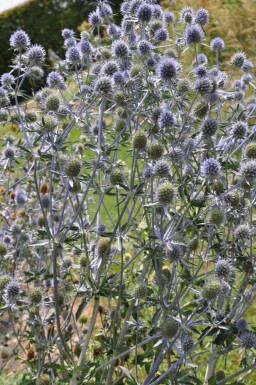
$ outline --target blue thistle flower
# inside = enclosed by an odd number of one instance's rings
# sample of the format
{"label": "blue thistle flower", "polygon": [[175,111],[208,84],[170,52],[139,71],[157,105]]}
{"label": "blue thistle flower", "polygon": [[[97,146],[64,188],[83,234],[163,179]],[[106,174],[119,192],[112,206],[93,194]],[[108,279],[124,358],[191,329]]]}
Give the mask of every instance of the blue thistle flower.
{"label": "blue thistle flower", "polygon": [[160,128],[169,128],[173,126],[175,122],[174,116],[173,115],[170,111],[166,110],[165,110],[161,112],[159,117],[158,119],[158,123]]}
{"label": "blue thistle flower", "polygon": [[151,177],[153,173],[153,170],[151,166],[147,166],[143,169],[142,176],[145,180],[146,179]]}
{"label": "blue thistle flower", "polygon": [[112,23],[110,24],[109,24],[107,28],[107,32],[109,36],[116,40],[119,39],[120,39],[121,35],[121,29],[113,23]]}
{"label": "blue thistle flower", "polygon": [[169,39],[169,35],[168,31],[164,28],[162,28],[164,27],[160,28],[156,31],[154,36],[155,40],[160,42],[165,41],[167,41]]}
{"label": "blue thistle flower", "polygon": [[159,20],[163,18],[162,17],[163,13],[162,8],[161,6],[157,4],[153,4],[152,6],[153,10],[153,16],[154,18]]}
{"label": "blue thistle flower", "polygon": [[72,38],[75,33],[72,29],[64,28],[66,29],[63,29],[61,33],[62,37],[66,40],[67,39]]}
{"label": "blue thistle flower", "polygon": [[227,79],[227,74],[224,72],[219,71],[218,76],[217,74],[217,79],[216,79],[218,87],[220,88],[224,86]]}
{"label": "blue thistle flower", "polygon": [[20,286],[18,282],[14,280],[12,280],[6,285],[6,289],[7,295],[9,300],[12,300],[18,297],[20,292]]}
{"label": "blue thistle flower", "polygon": [[38,80],[42,79],[43,75],[44,77],[44,72],[42,68],[38,66],[32,66],[29,71],[28,74],[29,78],[34,81],[38,81]]}
{"label": "blue thistle flower", "polygon": [[96,28],[94,27],[98,27],[102,24],[103,20],[98,11],[93,11],[89,14],[88,21],[91,27]]}
{"label": "blue thistle flower", "polygon": [[194,87],[199,93],[203,95],[211,92],[213,87],[212,82],[209,78],[205,77],[201,78],[198,78],[195,83]]}
{"label": "blue thistle flower", "polygon": [[181,10],[180,17],[181,21],[185,23],[191,23],[193,21],[194,17],[194,10],[190,7],[185,7]]}
{"label": "blue thistle flower", "polygon": [[243,332],[240,337],[242,347],[246,349],[256,348],[256,335],[254,333],[247,331]]}
{"label": "blue thistle flower", "polygon": [[231,134],[236,140],[244,138],[245,135],[248,129],[248,124],[246,122],[242,121],[238,121],[234,123],[233,123],[231,127]]}
{"label": "blue thistle flower", "polygon": [[152,8],[150,4],[144,3],[140,5],[137,10],[137,17],[140,22],[145,23],[149,23],[152,18]]}
{"label": "blue thistle flower", "polygon": [[247,115],[250,116],[256,116],[253,114],[256,114],[256,103],[249,103],[247,106]]}
{"label": "blue thistle flower", "polygon": [[97,80],[94,88],[96,92],[102,96],[106,97],[111,95],[112,91],[112,82],[110,77],[108,76],[102,76],[97,79]]}
{"label": "blue thistle flower", "polygon": [[8,121],[9,119],[9,117],[8,110],[4,108],[0,108],[0,123],[4,123]]}
{"label": "blue thistle flower", "polygon": [[82,40],[79,44],[80,51],[84,54],[90,54],[92,51],[92,47],[91,43],[87,40]]}
{"label": "blue thistle flower", "polygon": [[156,67],[157,63],[155,59],[152,57],[151,57],[147,59],[146,62],[147,66],[152,68]]}
{"label": "blue thistle flower", "polygon": [[154,18],[150,24],[150,30],[152,34],[158,30],[163,27],[163,25],[162,21],[158,20],[155,20]]}
{"label": "blue thistle flower", "polygon": [[20,51],[26,49],[31,43],[30,44],[30,39],[26,32],[21,29],[19,29],[12,34],[10,38],[10,46]]}
{"label": "blue thistle flower", "polygon": [[225,48],[225,44],[223,39],[219,37],[216,37],[212,39],[210,43],[210,47],[211,51],[216,52],[218,52],[224,49]]}
{"label": "blue thistle flower", "polygon": [[246,59],[246,55],[242,52],[238,52],[236,53],[231,57],[230,62],[234,67],[236,67],[241,68],[243,65]]}
{"label": "blue thistle flower", "polygon": [[51,87],[56,87],[60,89],[64,89],[65,87],[65,82],[63,77],[58,72],[54,71],[51,71],[48,76],[46,81],[48,86]]}
{"label": "blue thistle flower", "polygon": [[112,61],[109,61],[105,64],[103,66],[101,70],[101,73],[105,75],[111,76],[115,74],[114,73],[118,72],[118,67],[115,61],[111,60]]}
{"label": "blue thistle flower", "polygon": [[121,28],[124,34],[127,34],[133,31],[134,23],[132,20],[125,18],[123,18],[121,24]]}
{"label": "blue thistle flower", "polygon": [[142,0],[132,0],[129,7],[129,10],[132,16],[136,16],[136,14],[140,5],[142,5],[144,1]]}
{"label": "blue thistle flower", "polygon": [[67,48],[69,48],[76,45],[77,43],[76,39],[73,37],[72,37],[65,39],[64,44],[64,46]]}
{"label": "blue thistle flower", "polygon": [[206,76],[207,75],[207,71],[204,65],[200,65],[198,66],[194,69],[194,73],[197,77],[201,78]]}
{"label": "blue thistle flower", "polygon": [[74,64],[79,64],[81,61],[81,53],[78,47],[79,46],[73,46],[69,48],[66,53],[66,60],[71,63]]}
{"label": "blue thistle flower", "polygon": [[219,163],[216,159],[212,158],[208,158],[202,163],[201,167],[201,171],[204,176],[209,179],[213,179],[218,177],[220,173],[221,168]]}
{"label": "blue thistle flower", "polygon": [[241,318],[237,320],[236,321],[236,326],[237,328],[242,330],[246,330],[248,326],[248,324],[246,320],[242,318]]}
{"label": "blue thistle flower", "polygon": [[40,45],[34,45],[27,49],[26,56],[27,58],[29,63],[33,64],[31,65],[36,65],[41,66],[43,63],[45,59],[45,52],[44,48]]}
{"label": "blue thistle flower", "polygon": [[211,118],[207,118],[203,121],[202,126],[202,132],[205,137],[212,136],[215,134],[219,127],[218,121],[215,119]]}
{"label": "blue thistle flower", "polygon": [[244,89],[245,89],[245,85],[247,85],[251,82],[249,81],[252,81],[253,77],[251,74],[247,73],[246,73],[242,75],[241,80],[243,88]]}
{"label": "blue thistle flower", "polygon": [[110,5],[106,3],[100,3],[99,7],[97,7],[97,10],[99,14],[102,18],[106,18],[114,13],[113,12],[113,11]]}
{"label": "blue thistle flower", "polygon": [[202,53],[201,53],[197,55],[197,60],[193,62],[193,66],[194,64],[197,65],[197,63],[207,65],[208,61],[208,59],[206,55]]}
{"label": "blue thistle flower", "polygon": [[152,111],[152,119],[155,124],[158,120],[162,111],[160,107],[155,107]]}
{"label": "blue thistle flower", "polygon": [[177,77],[177,76],[180,71],[180,64],[173,58],[165,58],[160,62],[159,67],[159,74],[162,79],[166,81],[170,81]]}
{"label": "blue thistle flower", "polygon": [[129,4],[128,2],[124,2],[121,4],[120,11],[123,16],[125,16],[129,9]]}
{"label": "blue thistle flower", "polygon": [[96,63],[96,64],[92,66],[91,71],[93,74],[98,75],[101,71],[102,65],[100,63]]}
{"label": "blue thistle flower", "polygon": [[15,80],[14,76],[9,73],[4,73],[1,77],[1,82],[2,86],[7,87],[5,88],[9,88],[15,81]]}
{"label": "blue thistle flower", "polygon": [[9,145],[5,148],[4,149],[3,154],[6,160],[7,159],[11,159],[11,160],[15,159],[15,148],[13,146],[9,146]]}
{"label": "blue thistle flower", "polygon": [[169,176],[170,170],[170,166],[168,162],[164,160],[160,159],[155,164],[153,170],[153,174],[158,177],[165,178],[167,178]]}
{"label": "blue thistle flower", "polygon": [[200,42],[203,38],[204,37],[204,33],[202,29],[199,25],[195,24],[196,25],[188,26],[186,27],[185,32],[185,41],[187,45],[195,44]]}
{"label": "blue thistle flower", "polygon": [[201,9],[200,9],[196,12],[195,17],[195,22],[202,26],[203,26],[209,23],[209,14],[207,10],[203,8]]}
{"label": "blue thistle flower", "polygon": [[208,94],[207,92],[206,100],[208,100],[211,104],[211,102],[213,103],[217,101],[218,99],[219,101],[219,98],[217,92],[209,92]]}
{"label": "blue thistle flower", "polygon": [[15,195],[15,203],[18,205],[24,205],[27,201],[27,195],[25,191],[26,190],[21,189],[17,189],[19,190],[16,190]]}
{"label": "blue thistle flower", "polygon": [[122,85],[124,82],[124,77],[122,73],[120,72],[116,72],[115,74],[114,72],[113,79],[114,83],[117,85]]}
{"label": "blue thistle flower", "polygon": [[166,24],[170,24],[174,22],[175,21],[175,17],[173,13],[169,11],[166,11],[164,14],[164,20]]}
{"label": "blue thistle flower", "polygon": [[98,233],[100,233],[100,234],[105,232],[106,230],[106,225],[104,224],[99,224],[98,228],[97,229]]}
{"label": "blue thistle flower", "polygon": [[209,76],[214,77],[218,76],[219,72],[218,68],[215,66],[214,66],[210,68],[208,72],[209,74]]}
{"label": "blue thistle flower", "polygon": [[242,82],[241,80],[237,80],[232,83],[232,88],[235,89],[242,89],[242,85],[243,87]]}
{"label": "blue thistle flower", "polygon": [[245,59],[243,64],[241,68],[243,72],[250,72],[254,66],[252,62],[250,60],[246,59]]}
{"label": "blue thistle flower", "polygon": [[138,44],[138,52],[140,56],[145,56],[150,54],[152,50],[152,46],[151,43],[145,40],[141,40]]}
{"label": "blue thistle flower", "polygon": [[129,54],[129,48],[125,41],[121,40],[117,40],[113,45],[113,51],[114,55],[118,58],[123,59],[127,58]]}
{"label": "blue thistle flower", "polygon": [[256,161],[254,160],[250,160],[242,165],[240,171],[242,176],[244,180],[250,184],[254,182],[256,179]]}

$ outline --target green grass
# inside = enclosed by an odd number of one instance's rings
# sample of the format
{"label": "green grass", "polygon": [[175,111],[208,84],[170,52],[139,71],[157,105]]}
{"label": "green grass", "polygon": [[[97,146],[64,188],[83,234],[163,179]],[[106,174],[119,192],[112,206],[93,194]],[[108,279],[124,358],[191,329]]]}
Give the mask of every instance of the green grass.
{"label": "green grass", "polygon": [[9,375],[8,375],[5,373],[3,373],[0,377],[0,385],[19,385],[21,380],[22,380],[23,374],[24,376],[24,371],[20,371],[20,372]]}

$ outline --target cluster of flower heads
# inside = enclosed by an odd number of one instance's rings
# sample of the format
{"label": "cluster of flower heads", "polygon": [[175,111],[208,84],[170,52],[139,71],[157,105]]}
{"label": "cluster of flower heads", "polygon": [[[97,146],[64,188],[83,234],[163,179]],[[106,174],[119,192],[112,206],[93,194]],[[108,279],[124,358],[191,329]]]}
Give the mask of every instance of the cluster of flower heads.
{"label": "cluster of flower heads", "polygon": [[[208,41],[205,32],[210,18],[206,9],[182,8],[179,18],[153,1],[133,0],[123,2],[120,9],[123,17],[120,27],[114,23],[112,8],[108,2],[99,1],[96,10],[91,12],[88,19],[90,30],[81,32],[79,38],[72,28],[62,30],[65,57],[46,77],[46,86],[35,92],[32,108],[29,102],[19,106],[17,97],[27,76],[35,82],[43,78],[44,49],[38,45],[32,45],[26,32],[18,30],[11,36],[10,45],[16,55],[11,72],[1,75],[0,100],[0,124],[17,127],[24,137],[23,141],[10,135],[3,138],[2,173],[4,203],[3,216],[6,220],[2,226],[0,252],[6,272],[0,275],[0,290],[6,303],[17,307],[26,289],[22,284],[21,262],[25,260],[28,269],[41,274],[41,281],[36,277],[27,296],[27,304],[37,307],[47,294],[50,306],[56,306],[55,293],[50,292],[49,273],[56,250],[45,238],[59,242],[57,271],[55,279],[64,295],[57,301],[63,309],[70,304],[74,294],[86,293],[89,299],[107,276],[111,276],[105,294],[117,289],[124,296],[118,305],[136,306],[144,300],[147,314],[141,315],[145,328],[141,328],[141,337],[147,338],[154,311],[152,302],[157,309],[153,327],[163,341],[170,340],[176,355],[185,359],[200,344],[209,341],[207,333],[196,343],[195,325],[215,325],[235,333],[241,347],[247,349],[256,348],[256,336],[250,330],[243,316],[255,292],[255,247],[256,117],[255,80],[252,63],[243,52],[235,52],[224,66],[221,53],[225,48],[224,40],[217,35]],[[107,344],[111,344],[111,324],[119,319],[115,314],[103,327]],[[117,266],[124,265],[124,251],[131,255],[119,283],[120,274],[112,275]],[[196,306],[188,315],[185,298]],[[222,343],[233,341],[226,332]],[[124,331],[120,336],[118,350],[124,342]],[[81,359],[83,351],[78,343],[77,356]],[[71,317],[67,316],[64,324],[72,324]],[[102,32],[104,36],[104,45],[100,45]],[[82,345],[84,337],[79,334],[78,338]],[[30,317],[39,315],[36,309]],[[109,196],[116,200],[109,204]]]}

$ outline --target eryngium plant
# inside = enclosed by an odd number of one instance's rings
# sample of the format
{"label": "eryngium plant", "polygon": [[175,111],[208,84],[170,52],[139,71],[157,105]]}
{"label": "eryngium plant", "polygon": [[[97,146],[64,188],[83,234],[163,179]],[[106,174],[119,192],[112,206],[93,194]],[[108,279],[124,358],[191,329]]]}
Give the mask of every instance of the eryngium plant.
{"label": "eryngium plant", "polygon": [[[39,45],[32,45],[26,32],[20,30],[13,33],[9,41],[15,57],[11,71],[1,76],[0,101],[1,130],[18,129],[17,135],[6,135],[2,137],[1,178],[1,272],[0,281],[2,326],[10,338],[2,337],[5,345],[1,368],[6,366],[9,359],[19,357],[27,368],[31,384],[140,384],[145,385],[168,384],[223,384],[238,377],[241,385],[255,365],[256,336],[247,314],[256,296],[255,263],[256,102],[253,65],[243,52],[235,52],[228,63],[221,63],[221,52],[226,46],[219,36],[208,42],[205,36],[209,15],[205,9],[184,8],[178,18],[152,1],[135,0],[124,2],[121,7],[123,19],[120,27],[113,23],[111,5],[101,0],[89,17],[90,31],[82,32],[80,38],[69,28],[62,31],[66,56],[47,77],[45,87],[38,90],[35,84],[43,77],[44,49]],[[21,87],[27,77],[33,86],[34,98],[26,98]],[[232,365],[235,358],[240,366]]]}

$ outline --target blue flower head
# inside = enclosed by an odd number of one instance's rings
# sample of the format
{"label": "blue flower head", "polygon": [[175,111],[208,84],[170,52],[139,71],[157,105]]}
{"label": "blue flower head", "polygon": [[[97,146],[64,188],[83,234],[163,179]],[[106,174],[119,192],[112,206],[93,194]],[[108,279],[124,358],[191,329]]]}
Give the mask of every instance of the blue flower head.
{"label": "blue flower head", "polygon": [[204,176],[209,179],[213,179],[218,177],[220,173],[221,168],[219,163],[217,160],[213,158],[209,158],[204,161],[201,166],[201,171]]}
{"label": "blue flower head", "polygon": [[173,80],[176,77],[180,70],[180,66],[178,62],[173,58],[165,58],[160,62],[159,67],[159,73],[160,77],[164,80],[169,81]]}
{"label": "blue flower head", "polygon": [[30,44],[30,39],[26,32],[21,29],[19,29],[12,34],[10,38],[10,46],[19,51],[26,49],[31,43]]}
{"label": "blue flower head", "polygon": [[65,28],[64,30],[63,28],[61,35],[62,33],[62,37],[65,39],[68,39],[72,37],[73,37],[73,36],[75,32],[71,29]]}
{"label": "blue flower head", "polygon": [[225,44],[223,39],[219,37],[216,37],[212,39],[210,43],[210,47],[211,51],[216,52],[223,50],[225,48]]}
{"label": "blue flower head", "polygon": [[48,76],[46,82],[47,80],[47,85],[50,87],[56,87],[60,89],[64,89],[65,87],[65,83],[64,79],[58,72],[54,71],[51,71]]}
{"label": "blue flower head", "polygon": [[185,41],[187,45],[195,44],[200,42],[203,38],[204,37],[204,33],[202,29],[199,25],[195,24],[196,25],[188,26],[187,27],[185,31]]}
{"label": "blue flower head", "polygon": [[203,8],[201,9],[200,9],[196,12],[195,17],[195,22],[202,26],[203,26],[209,23],[209,14],[207,10]]}

